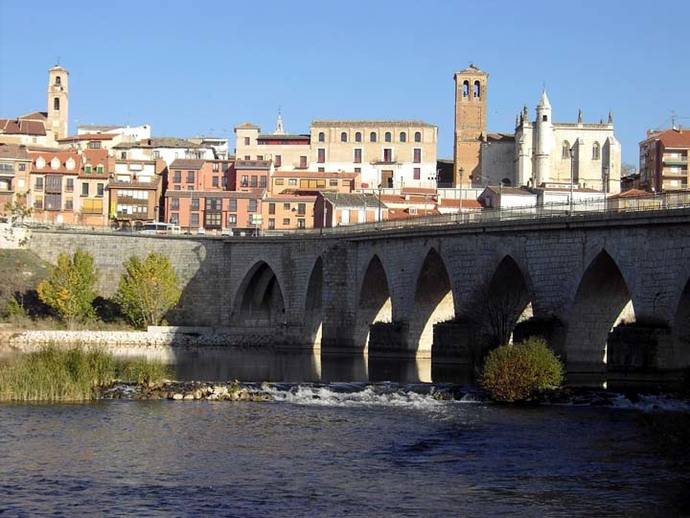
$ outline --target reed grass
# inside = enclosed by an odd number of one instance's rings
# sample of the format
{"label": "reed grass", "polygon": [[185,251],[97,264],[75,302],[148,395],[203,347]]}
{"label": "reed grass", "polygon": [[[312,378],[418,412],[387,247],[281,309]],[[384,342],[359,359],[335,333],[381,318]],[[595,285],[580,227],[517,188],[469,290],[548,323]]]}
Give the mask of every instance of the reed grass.
{"label": "reed grass", "polygon": [[168,370],[162,363],[144,359],[121,360],[106,352],[97,348],[76,347],[65,349],[50,345],[39,351],[21,355],[6,361],[0,365],[0,401],[44,401],[48,402],[71,401],[85,401],[99,398],[100,390],[111,385],[116,381],[143,383],[149,384],[157,382],[168,377]]}

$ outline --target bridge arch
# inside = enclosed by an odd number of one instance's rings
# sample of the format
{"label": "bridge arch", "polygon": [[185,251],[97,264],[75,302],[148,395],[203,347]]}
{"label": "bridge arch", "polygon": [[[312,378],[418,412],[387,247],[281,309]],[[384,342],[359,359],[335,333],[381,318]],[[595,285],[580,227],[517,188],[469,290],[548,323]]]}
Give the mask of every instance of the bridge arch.
{"label": "bridge arch", "polygon": [[243,326],[262,325],[277,325],[285,323],[286,313],[285,298],[277,276],[273,268],[265,260],[259,260],[246,273],[236,293],[233,313],[235,322],[240,322]]}
{"label": "bridge arch", "polygon": [[363,351],[367,350],[371,325],[377,322],[392,322],[392,303],[389,280],[382,262],[378,255],[374,254],[369,261],[361,281],[357,304],[357,317],[354,332],[354,346]]}
{"label": "bridge arch", "polygon": [[680,367],[685,367],[690,366],[690,277],[688,280],[681,294],[677,307],[672,326],[674,339],[675,359],[675,364]]}
{"label": "bridge arch", "polygon": [[417,354],[430,355],[433,342],[433,328],[435,324],[452,319],[455,314],[454,299],[451,279],[443,259],[438,251],[432,247],[427,253],[417,274],[413,303],[413,308],[409,318],[409,327],[408,342],[410,347],[416,347]]}
{"label": "bridge arch", "polygon": [[314,263],[311,272],[305,293],[304,314],[304,321],[306,337],[309,343],[318,346],[321,342],[323,322],[323,286],[324,282],[323,267],[323,259],[319,256]]}
{"label": "bridge arch", "polygon": [[608,337],[611,330],[623,320],[634,321],[634,311],[631,292],[619,266],[604,248],[595,256],[582,275],[568,313],[568,317],[565,346],[565,354],[569,371],[598,373],[605,370]]}

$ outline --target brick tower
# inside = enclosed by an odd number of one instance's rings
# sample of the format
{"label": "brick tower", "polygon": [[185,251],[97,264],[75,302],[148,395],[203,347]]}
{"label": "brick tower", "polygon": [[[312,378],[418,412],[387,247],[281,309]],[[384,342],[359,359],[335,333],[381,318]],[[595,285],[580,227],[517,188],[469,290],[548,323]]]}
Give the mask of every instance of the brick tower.
{"label": "brick tower", "polygon": [[455,86],[455,131],[454,154],[454,183],[456,187],[481,184],[480,151],[482,138],[486,135],[487,118],[486,113],[488,87],[488,74],[471,64],[468,68],[454,74]]}

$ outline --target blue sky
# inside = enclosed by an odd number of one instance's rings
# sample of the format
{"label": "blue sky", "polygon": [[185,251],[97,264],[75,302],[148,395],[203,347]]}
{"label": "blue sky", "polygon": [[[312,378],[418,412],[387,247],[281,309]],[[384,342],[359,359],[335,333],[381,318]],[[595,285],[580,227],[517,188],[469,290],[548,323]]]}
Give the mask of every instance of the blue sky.
{"label": "blue sky", "polygon": [[70,131],[78,124],[151,123],[155,135],[186,136],[212,133],[232,137],[232,127],[247,119],[270,131],[280,105],[289,132],[306,132],[313,118],[385,118],[422,119],[439,125],[439,157],[451,157],[453,133],[453,72],[474,63],[489,72],[489,130],[513,131],[515,115],[526,102],[532,115],[543,84],[547,87],[557,121],[574,121],[581,106],[586,121],[598,121],[612,109],[625,162],[638,163],[637,144],[647,129],[668,125],[672,109],[690,127],[690,40],[685,29],[690,13],[690,1],[665,2],[663,9],[642,1],[514,2],[406,1],[289,2],[268,0],[261,2],[184,1],[50,2],[0,0],[0,117],[14,116],[37,109],[46,110],[47,69],[59,59],[70,71]]}

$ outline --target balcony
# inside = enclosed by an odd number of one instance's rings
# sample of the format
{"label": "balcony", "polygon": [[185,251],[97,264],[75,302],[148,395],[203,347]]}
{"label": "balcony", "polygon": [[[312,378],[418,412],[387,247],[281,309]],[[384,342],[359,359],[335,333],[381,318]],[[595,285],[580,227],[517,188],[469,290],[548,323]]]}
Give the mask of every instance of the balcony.
{"label": "balcony", "polygon": [[687,157],[663,157],[662,161],[664,165],[675,166],[673,165],[680,166],[687,165],[688,161]]}

